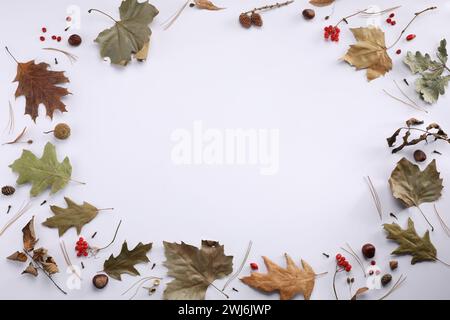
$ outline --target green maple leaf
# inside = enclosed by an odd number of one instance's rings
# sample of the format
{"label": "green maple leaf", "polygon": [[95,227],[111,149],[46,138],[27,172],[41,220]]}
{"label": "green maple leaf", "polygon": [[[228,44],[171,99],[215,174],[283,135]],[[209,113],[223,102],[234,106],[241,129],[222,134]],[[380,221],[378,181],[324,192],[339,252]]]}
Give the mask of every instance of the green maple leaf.
{"label": "green maple leaf", "polygon": [[94,41],[100,45],[100,53],[103,58],[108,57],[111,59],[111,63],[125,66],[131,59],[131,54],[136,54],[140,60],[145,59],[148,48],[148,44],[150,40],[151,31],[148,26],[159,12],[156,8],[147,1],[140,3],[136,0],[126,0],[121,3],[119,10],[120,14],[120,21],[116,21],[114,26],[101,32]]}
{"label": "green maple leaf", "polygon": [[164,242],[165,254],[167,260],[163,263],[168,269],[168,275],[176,278],[168,284],[164,292],[164,299],[177,300],[183,299],[190,300],[194,300],[205,299],[206,289],[216,280],[224,277],[232,272],[232,256],[225,256],[224,251],[224,246],[214,241],[202,241],[201,250],[195,247],[184,243],[179,244],[175,243]]}
{"label": "green maple leaf", "polygon": [[424,73],[421,78],[417,79],[415,83],[416,90],[420,95],[423,100],[429,103],[434,103],[438,101],[439,96],[445,94],[445,90],[450,80],[450,75],[442,76],[443,68],[435,72]]}
{"label": "green maple leaf", "polygon": [[146,255],[152,248],[152,243],[144,244],[140,242],[135,248],[130,251],[127,246],[127,242],[125,241],[122,246],[120,254],[115,258],[112,254],[104,263],[104,269],[103,271],[113,278],[117,280],[121,280],[121,274],[129,274],[135,276],[140,274],[134,266],[139,263],[146,263],[150,261]]}
{"label": "green maple leaf", "polygon": [[59,232],[59,236],[63,236],[66,231],[72,227],[75,227],[77,231],[77,235],[81,233],[82,227],[91,221],[97,216],[99,211],[97,208],[86,202],[85,201],[82,205],[78,205],[69,198],[65,197],[65,200],[67,204],[67,208],[63,208],[56,206],[50,206],[51,211],[56,215],[48,219],[42,224],[50,228],[57,228]]}
{"label": "green maple leaf", "polygon": [[30,191],[31,196],[36,196],[43,192],[46,189],[50,187],[52,195],[65,187],[70,180],[72,171],[72,168],[69,160],[66,156],[62,163],[58,163],[55,146],[50,143],[47,143],[44,149],[43,156],[39,159],[30,150],[23,150],[22,156],[9,166],[13,171],[19,174],[17,181],[19,185],[27,183],[31,183],[32,187]]}
{"label": "green maple leaf", "polygon": [[411,264],[424,261],[437,261],[437,250],[431,242],[428,229],[423,237],[419,237],[415,229],[413,220],[409,217],[408,222],[408,227],[404,231],[397,223],[387,224],[383,225],[384,230],[388,233],[387,238],[393,240],[399,244],[399,247],[391,253],[395,255],[411,255],[412,257]]}

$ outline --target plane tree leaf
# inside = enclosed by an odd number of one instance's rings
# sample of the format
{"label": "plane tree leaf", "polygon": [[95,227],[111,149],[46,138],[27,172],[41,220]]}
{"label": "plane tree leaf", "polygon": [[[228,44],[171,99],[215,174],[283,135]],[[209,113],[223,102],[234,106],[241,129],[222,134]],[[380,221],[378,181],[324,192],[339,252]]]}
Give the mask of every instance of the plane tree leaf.
{"label": "plane tree leaf", "polygon": [[70,180],[72,171],[72,168],[69,159],[66,157],[61,164],[57,159],[55,146],[49,142],[46,145],[42,156],[39,160],[30,150],[24,150],[20,158],[10,165],[11,170],[19,174],[17,181],[17,184],[21,185],[27,183],[31,183],[32,187],[30,192],[31,196],[36,196],[42,193],[45,189],[50,188],[52,194],[64,188]]}

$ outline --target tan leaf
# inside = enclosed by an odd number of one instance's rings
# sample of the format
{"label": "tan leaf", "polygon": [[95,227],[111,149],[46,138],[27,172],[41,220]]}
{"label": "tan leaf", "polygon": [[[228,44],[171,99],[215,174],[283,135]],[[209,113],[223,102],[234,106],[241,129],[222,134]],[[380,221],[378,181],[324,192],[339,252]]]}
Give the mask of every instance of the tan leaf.
{"label": "tan leaf", "polygon": [[51,275],[52,274],[58,273],[59,271],[58,267],[53,257],[47,257],[44,262],[41,262],[41,264],[43,268],[47,273]]}
{"label": "tan leaf", "polygon": [[355,293],[351,299],[352,300],[357,300],[357,298],[361,295],[365,293],[370,289],[366,287],[361,287],[363,288],[359,288]]}
{"label": "tan leaf", "polygon": [[38,275],[38,271],[37,268],[35,268],[31,262],[30,263],[26,269],[21,273],[24,274],[30,274],[36,277]]}
{"label": "tan leaf", "polygon": [[282,268],[266,257],[262,257],[269,273],[265,274],[254,272],[250,276],[240,279],[246,284],[260,290],[267,292],[279,291],[281,300],[288,300],[293,298],[296,294],[300,293],[304,295],[305,300],[309,300],[311,296],[315,283],[315,272],[308,263],[303,260],[301,262],[303,269],[296,266],[294,262],[289,255],[285,254],[286,261],[287,265],[287,269]]}
{"label": "tan leaf", "polygon": [[22,230],[23,236],[23,245],[24,249],[28,252],[33,250],[36,243],[37,243],[38,239],[36,239],[36,237],[34,227],[34,215],[31,220],[28,223]]}
{"label": "tan leaf", "polygon": [[27,256],[26,254],[22,252],[16,251],[16,252],[6,258],[9,260],[22,262],[26,262],[27,260]]}
{"label": "tan leaf", "polygon": [[367,69],[367,79],[370,81],[384,75],[392,69],[392,61],[387,52],[384,33],[381,29],[374,27],[362,27],[350,29],[358,43],[355,44],[350,46],[350,47],[343,59],[358,70]]}
{"label": "tan leaf", "polygon": [[322,7],[330,5],[333,3],[334,3],[335,0],[310,0],[309,3],[313,5],[318,7]]}
{"label": "tan leaf", "polygon": [[224,8],[218,7],[211,2],[212,1],[206,0],[194,0],[194,2],[197,8],[201,9],[212,10],[221,10],[226,8]]}
{"label": "tan leaf", "polygon": [[48,250],[44,248],[40,248],[33,251],[33,255],[32,259],[37,262],[42,262],[46,259],[48,251]]}

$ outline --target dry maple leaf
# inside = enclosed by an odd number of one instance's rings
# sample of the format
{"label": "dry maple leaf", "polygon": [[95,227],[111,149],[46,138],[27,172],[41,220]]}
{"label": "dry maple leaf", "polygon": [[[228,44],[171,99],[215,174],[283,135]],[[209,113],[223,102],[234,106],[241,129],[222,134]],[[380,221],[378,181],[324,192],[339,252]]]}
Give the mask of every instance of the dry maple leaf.
{"label": "dry maple leaf", "polygon": [[392,61],[387,52],[384,33],[381,29],[374,27],[362,27],[350,29],[358,43],[355,44],[350,46],[350,47],[343,59],[351,65],[356,67],[356,70],[367,69],[367,79],[370,81],[384,75],[392,69]]}
{"label": "dry maple leaf", "polygon": [[200,9],[213,10],[221,10],[225,8],[218,7],[210,1],[208,0],[194,0],[195,6]]}
{"label": "dry maple leaf", "polygon": [[315,284],[315,278],[316,274],[309,264],[302,259],[301,262],[303,269],[296,266],[294,262],[289,255],[285,254],[286,261],[287,265],[287,269],[282,268],[266,257],[262,257],[269,273],[265,274],[254,272],[249,276],[241,279],[244,283],[254,288],[267,292],[279,291],[281,300],[287,300],[292,299],[297,293],[302,293],[306,301],[309,300]]}
{"label": "dry maple leaf", "polygon": [[19,82],[15,95],[16,98],[23,95],[26,100],[25,114],[29,114],[35,122],[38,115],[38,110],[41,103],[46,107],[46,115],[53,119],[53,114],[55,110],[59,110],[62,112],[66,112],[65,104],[61,102],[61,98],[69,94],[69,91],[65,88],[56,85],[70,82],[69,79],[64,76],[64,71],[52,71],[48,70],[49,65],[46,63],[35,64],[34,60],[23,63],[18,63],[17,70],[17,74],[13,82]]}

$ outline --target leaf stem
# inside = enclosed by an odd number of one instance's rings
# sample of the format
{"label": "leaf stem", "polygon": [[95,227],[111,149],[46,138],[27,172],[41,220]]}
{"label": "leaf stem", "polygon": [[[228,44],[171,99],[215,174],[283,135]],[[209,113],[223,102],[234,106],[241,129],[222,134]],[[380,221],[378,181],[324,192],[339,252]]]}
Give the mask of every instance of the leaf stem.
{"label": "leaf stem", "polygon": [[251,10],[245,12],[242,14],[247,14],[258,11],[264,11],[269,10],[286,6],[294,2],[294,0],[290,0],[282,3],[278,3],[271,5],[266,5],[261,7],[255,8]]}
{"label": "leaf stem", "polygon": [[450,267],[450,264],[445,262],[441,260],[436,257],[436,259],[435,257],[436,261],[438,261],[447,266]]}
{"label": "leaf stem", "polygon": [[79,181],[72,179],[68,179],[71,181],[79,184],[86,185],[86,183],[84,182]]}
{"label": "leaf stem", "polygon": [[5,46],[5,49],[7,52],[17,64],[19,64],[18,60],[15,58],[9,50],[7,46]]}
{"label": "leaf stem", "polygon": [[436,6],[432,6],[414,14],[414,16],[406,26],[401,32],[396,40],[392,45],[387,48],[387,50],[391,49],[393,47],[399,42],[403,35],[409,27],[415,20],[421,14],[431,10],[437,9],[437,7]]}
{"label": "leaf stem", "polygon": [[427,218],[424,213],[421,209],[420,206],[416,205],[416,206],[426,221],[431,228],[431,231],[434,232],[434,228],[433,226]]}
{"label": "leaf stem", "polygon": [[94,8],[90,9],[89,8],[88,13],[92,13],[90,12],[95,11],[101,13],[106,16],[108,17],[116,23],[118,23],[118,21],[113,18],[113,17],[106,13],[100,10],[96,9],[92,9]]}
{"label": "leaf stem", "polygon": [[106,249],[113,244],[116,238],[120,227],[122,222],[122,221],[121,219],[117,227],[114,235],[112,240],[109,244],[104,247],[101,248],[97,250],[97,252],[102,250]]}
{"label": "leaf stem", "polygon": [[97,211],[104,211],[113,210],[115,209],[111,207],[109,208],[105,208],[97,209]]}

